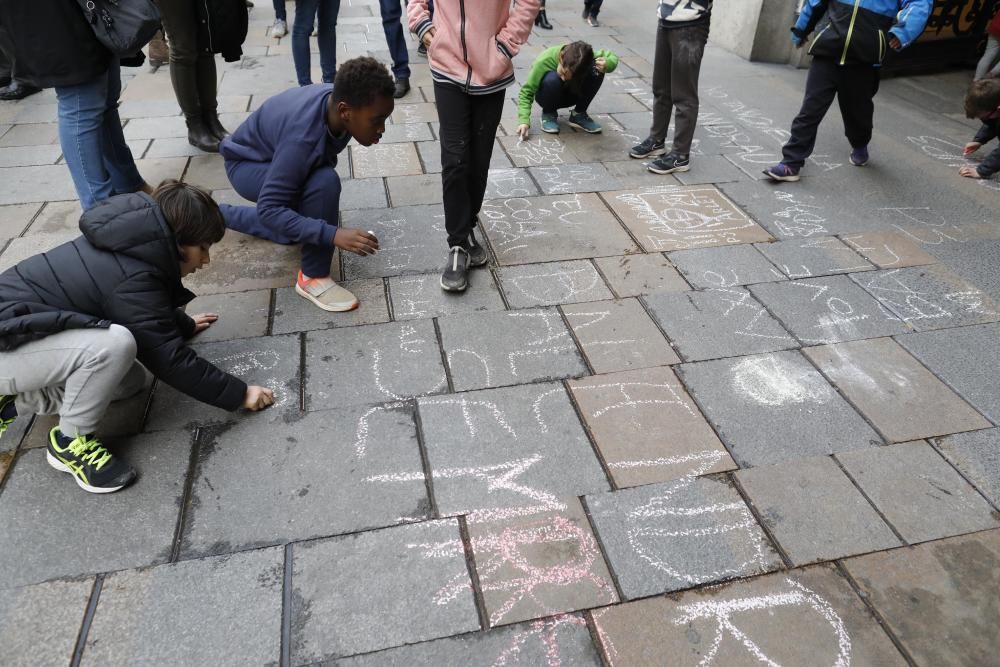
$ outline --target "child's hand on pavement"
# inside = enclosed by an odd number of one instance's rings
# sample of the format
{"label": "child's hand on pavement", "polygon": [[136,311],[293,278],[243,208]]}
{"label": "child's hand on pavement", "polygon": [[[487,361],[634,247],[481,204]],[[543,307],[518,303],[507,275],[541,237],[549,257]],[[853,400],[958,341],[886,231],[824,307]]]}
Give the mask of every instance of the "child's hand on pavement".
{"label": "child's hand on pavement", "polygon": [[199,333],[205,330],[218,320],[219,315],[214,313],[202,313],[191,316],[195,323],[195,334]]}
{"label": "child's hand on pavement", "polygon": [[377,238],[371,233],[366,231],[355,229],[339,228],[334,237],[334,244],[337,248],[363,256],[372,255],[379,249],[379,243]]}
{"label": "child's hand on pavement", "polygon": [[526,140],[529,135],[530,126],[527,124],[520,124],[517,129],[517,133],[521,140]]}
{"label": "child's hand on pavement", "polygon": [[242,407],[247,410],[254,411],[258,411],[274,404],[273,391],[268,388],[257,386],[248,386],[247,388]]}
{"label": "child's hand on pavement", "polygon": [[965,144],[963,151],[963,155],[969,155],[977,151],[982,145],[981,143],[974,141]]}
{"label": "child's hand on pavement", "polygon": [[594,65],[597,72],[603,74],[606,68],[606,60],[603,56],[594,60]]}
{"label": "child's hand on pavement", "polygon": [[959,174],[964,177],[980,179],[981,177],[977,169],[974,165],[963,165],[959,170]]}

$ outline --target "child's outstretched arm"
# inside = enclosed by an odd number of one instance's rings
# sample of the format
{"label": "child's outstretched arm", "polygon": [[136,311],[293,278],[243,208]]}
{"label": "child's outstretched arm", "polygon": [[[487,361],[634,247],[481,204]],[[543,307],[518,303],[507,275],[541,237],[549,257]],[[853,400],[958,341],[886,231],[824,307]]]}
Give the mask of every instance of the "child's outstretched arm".
{"label": "child's outstretched arm", "polygon": [[615,71],[619,64],[619,57],[612,51],[605,49],[594,50],[595,60],[600,59],[604,59],[604,68],[602,73],[609,74]]}

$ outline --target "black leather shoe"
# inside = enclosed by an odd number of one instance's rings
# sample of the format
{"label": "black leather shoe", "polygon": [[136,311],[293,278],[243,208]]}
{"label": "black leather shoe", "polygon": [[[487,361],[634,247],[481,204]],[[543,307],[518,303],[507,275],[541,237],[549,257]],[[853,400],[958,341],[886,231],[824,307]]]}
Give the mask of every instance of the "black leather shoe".
{"label": "black leather shoe", "polygon": [[220,141],[230,134],[221,123],[216,112],[211,112],[204,114],[205,125],[211,134]]}
{"label": "black leather shoe", "polygon": [[536,24],[543,29],[549,30],[553,29],[552,24],[548,21],[546,11],[545,9],[541,9],[538,14],[536,18]]}
{"label": "black leather shoe", "polygon": [[0,91],[0,100],[9,101],[16,101],[37,93],[42,89],[32,86],[17,81],[13,81]]}
{"label": "black leather shoe", "polygon": [[212,134],[207,125],[201,119],[187,121],[188,131],[188,138],[189,144],[206,152],[218,153],[220,140]]}
{"label": "black leather shoe", "polygon": [[394,98],[398,99],[403,97],[409,92],[411,88],[408,79],[397,79],[395,82]]}

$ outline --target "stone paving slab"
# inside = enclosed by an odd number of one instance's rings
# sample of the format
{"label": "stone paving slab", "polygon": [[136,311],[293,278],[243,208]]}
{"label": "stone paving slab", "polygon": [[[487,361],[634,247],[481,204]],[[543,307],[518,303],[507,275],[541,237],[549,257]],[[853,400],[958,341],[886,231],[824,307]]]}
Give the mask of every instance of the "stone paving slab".
{"label": "stone paving slab", "polygon": [[433,324],[425,319],[417,322],[389,323],[324,331],[308,332],[305,337],[305,409],[311,411],[343,406],[382,403],[447,391],[447,382]]}
{"label": "stone paving slab", "polygon": [[736,466],[707,422],[670,369],[661,367],[604,375],[572,381],[569,385],[584,420],[617,487],[621,488],[733,470]]}
{"label": "stone paving slab", "polygon": [[395,105],[393,112],[390,118],[393,124],[423,123],[434,122],[438,121],[438,116],[436,104],[432,103],[400,103]]}
{"label": "stone paving slab", "polygon": [[379,144],[381,145],[395,143],[416,142],[433,141],[435,138],[427,122],[413,122],[409,123],[393,124],[385,126],[385,132],[381,138]]}
{"label": "stone paving slab", "polygon": [[27,229],[41,209],[43,205],[35,203],[36,204],[20,204],[16,205],[0,206],[0,238],[11,238],[19,236]]}
{"label": "stone paving slab", "polygon": [[747,176],[722,155],[706,155],[690,159],[690,171],[676,173],[677,179],[685,186],[724,183],[745,180]]}
{"label": "stone paving slab", "polygon": [[901,543],[836,463],[830,457],[820,457],[739,471],[736,477],[770,533],[795,566],[898,547]]}
{"label": "stone paving slab", "polygon": [[342,181],[342,190],[339,207],[341,211],[364,209],[386,208],[388,204],[384,179],[375,177],[369,178],[355,178]]}
{"label": "stone paving slab", "polygon": [[0,205],[29,203],[53,200],[69,200],[77,197],[68,169],[64,165],[41,165],[35,166],[0,168],[0,180],[5,186],[0,192]]}
{"label": "stone paving slab", "polygon": [[633,299],[596,302],[562,306],[562,311],[580,347],[596,374],[674,364],[680,361],[670,345],[637,300]]}
{"label": "stone paving slab", "polygon": [[333,662],[339,667],[411,667],[415,665],[461,665],[471,667],[492,667],[496,665],[532,665],[551,664],[598,667],[602,664],[594,647],[585,619],[577,615],[563,615],[528,623],[498,628],[487,632],[477,632],[389,650]]}
{"label": "stone paving slab", "polygon": [[[608,152],[605,156],[605,161],[602,162],[609,172],[621,181],[626,188],[640,188],[674,186],[680,186],[679,181],[672,175],[659,175],[648,171],[644,162],[628,158],[630,147],[635,145],[631,138],[621,140],[623,147],[620,151]],[[591,159],[589,155],[585,158]]]}
{"label": "stone paving slab", "polygon": [[24,123],[15,125],[0,137],[0,147],[5,149],[19,147],[58,144],[58,126],[54,121],[44,123]]}
{"label": "stone paving slab", "polygon": [[283,549],[266,549],[198,561],[172,564],[143,570],[114,573],[105,579],[84,649],[81,665],[138,664],[207,664],[220,665],[277,664],[280,657],[283,573]]}
{"label": "stone paving slab", "polygon": [[148,158],[183,157],[190,157],[204,155],[204,152],[190,144],[186,138],[177,137],[155,138],[144,155]]}
{"label": "stone paving slab", "polygon": [[591,192],[606,190],[620,189],[622,185],[600,162],[549,166],[543,167],[529,167],[529,171],[545,195],[554,195]]}
{"label": "stone paving slab", "polygon": [[633,665],[671,664],[680,667],[771,664],[778,665],[821,665],[850,664],[901,667],[907,664],[850,586],[831,566],[818,566],[785,573],[778,573],[704,590],[689,591],[677,596],[651,598],[599,610],[593,614],[598,637],[612,665]]}
{"label": "stone paving slab", "polygon": [[474,522],[469,525],[469,536],[489,624],[495,626],[615,603],[619,601],[610,575],[579,498],[569,498],[564,501],[564,508],[526,516],[486,522]]}
{"label": "stone paving slab", "polygon": [[[183,559],[375,528],[429,518],[430,504],[423,479],[387,485],[374,482],[368,478],[404,467],[419,469],[421,464],[412,404],[392,404],[372,408],[356,407],[308,413],[301,418],[262,426],[245,421],[228,428],[202,430],[182,545]],[[258,484],[263,472],[269,478],[266,487]]]}
{"label": "stone paving slab", "polygon": [[[426,174],[441,173],[442,169],[441,162],[441,149],[439,141],[423,141],[416,144],[417,149]],[[500,146],[496,141],[491,156],[490,169],[510,169],[513,165]],[[502,136],[499,130],[497,136]]]}
{"label": "stone paving slab", "polygon": [[[57,577],[70,577],[166,562],[170,555],[189,462],[192,433],[183,430],[107,442],[108,447],[137,470],[140,478],[131,487],[114,494],[100,496],[84,493],[68,475],[55,471],[45,462],[45,452],[37,448],[19,456],[5,482],[0,500],[0,533],[5,537],[0,543],[0,580],[5,588],[34,583]],[[99,533],[108,539],[94,540]]]}
{"label": "stone paving slab", "polygon": [[393,206],[403,206],[437,204],[443,202],[443,194],[441,182],[441,177],[437,174],[422,174],[413,176],[399,176],[386,179],[389,195]]}
{"label": "stone paving slab", "polygon": [[850,559],[844,565],[895,635],[918,664],[947,667],[988,665],[996,661],[997,641],[994,629],[1000,625],[1000,609],[996,604],[995,592],[1000,586],[1000,531],[993,531]]}
{"label": "stone paving slab", "polygon": [[489,171],[487,189],[485,195],[485,200],[500,199],[509,199],[521,197],[536,197],[542,194],[527,168],[518,168],[496,169],[492,167]]}
{"label": "stone paving slab", "polygon": [[550,166],[576,163],[581,162],[564,142],[556,138],[540,137],[536,136],[523,141],[519,136],[506,136],[498,140],[514,167]]}
{"label": "stone paving slab", "polygon": [[911,544],[1000,526],[1000,515],[926,442],[920,441],[881,448],[838,454],[837,458],[867,496],[906,541]]}
{"label": "stone paving slab", "polygon": [[771,241],[771,236],[748,217],[714,186],[662,186],[625,191],[605,193],[604,198],[647,251],[668,251],[710,246]]}
{"label": "stone paving slab", "polygon": [[692,285],[697,289],[718,289],[758,283],[766,283],[787,280],[784,275],[752,245],[727,246],[682,250],[669,253],[669,259]]}
{"label": "stone paving slab", "polygon": [[[615,125],[599,120],[605,127],[604,133],[596,137],[579,133],[565,136],[562,141],[566,143],[580,162],[611,162],[629,159],[628,155],[631,148],[641,142],[645,134],[623,129],[618,129]],[[636,172],[644,172],[651,177],[655,176],[647,172],[644,164],[634,159],[629,162],[630,168]],[[511,129],[516,129],[518,123],[514,122]],[[624,187],[634,187],[626,183]],[[676,183],[672,176],[670,182]],[[662,179],[663,175],[656,178]]]}
{"label": "stone paving slab", "polygon": [[38,233],[54,233],[71,232],[79,235],[79,221],[82,214],[82,210],[78,200],[62,202],[46,202],[34,219],[26,235],[30,235]]}
{"label": "stone paving slab", "polygon": [[624,597],[632,599],[770,571],[780,567],[781,562],[745,503],[728,481],[689,477],[670,482],[586,497],[586,502],[593,522]]}
{"label": "stone paving slab", "polygon": [[320,309],[299,295],[293,287],[278,289],[275,293],[275,306],[272,333],[279,334],[389,322],[390,318],[386,299],[384,283],[381,279],[366,279],[341,282],[341,286],[355,294],[360,303],[354,310],[343,312],[330,312]]}
{"label": "stone paving slab", "polygon": [[898,230],[867,232],[842,236],[841,240],[866,259],[880,269],[889,269],[932,264],[938,262],[935,258],[926,252],[910,238]]}
{"label": "stone paving slab", "polygon": [[850,276],[875,297],[887,308],[918,331],[923,331],[1000,321],[1000,305],[978,288],[969,284],[956,274],[941,265],[930,265],[858,274]]}
{"label": "stone paving slab", "polygon": [[393,277],[389,279],[389,290],[394,320],[423,319],[463,313],[486,311],[500,311],[506,308],[492,275],[489,271],[475,271],[470,275],[468,288],[464,292],[458,293],[444,291],[440,287],[440,274],[413,275]]}
{"label": "stone paving slab", "polygon": [[380,249],[374,256],[362,257],[347,253],[343,257],[345,277],[349,279],[374,278],[416,273],[430,273],[438,271],[444,266],[447,258],[447,234],[445,230],[443,207],[439,205],[429,205],[376,210],[346,211],[341,214],[342,226],[367,230],[373,232],[379,240]]}
{"label": "stone paving slab", "polygon": [[991,427],[990,423],[891,339],[873,339],[805,349],[805,353],[857,408],[864,414],[889,442],[899,442]]}
{"label": "stone paving slab", "polygon": [[[547,383],[470,392],[451,396],[418,399],[421,425],[433,480],[434,495],[441,515],[469,514],[469,523],[518,516],[562,508],[561,498],[608,490],[608,483],[564,388],[560,384]],[[423,471],[408,469],[385,477],[386,483],[418,476],[423,479]]]}
{"label": "stone paving slab", "polygon": [[422,170],[419,158],[413,143],[396,143],[394,144],[377,144],[369,147],[355,146],[350,147],[351,154],[352,174],[356,178],[402,176],[422,174]]}
{"label": "stone paving slab", "polygon": [[285,246],[248,236],[228,229],[222,241],[213,245],[211,251],[212,263],[207,267],[185,278],[184,285],[200,295],[274,288],[294,285],[301,259],[300,246]]}
{"label": "stone paving slab", "polygon": [[45,146],[4,147],[0,154],[0,167],[13,167],[39,165],[50,165],[55,163],[63,153],[60,145],[49,145]]}
{"label": "stone paving slab", "polygon": [[869,294],[845,276],[828,277],[755,285],[750,288],[753,295],[804,345],[831,343],[908,333],[911,328],[890,312]]}
{"label": "stone paving slab", "polygon": [[154,431],[250,420],[259,426],[265,423],[283,422],[286,417],[299,413],[300,373],[300,343],[298,335],[266,337],[198,344],[192,346],[195,352],[222,370],[235,376],[248,384],[270,388],[274,393],[274,404],[263,411],[249,412],[240,409],[232,413],[198,401],[161,382],[156,385],[146,424],[146,430]]}
{"label": "stone paving slab", "polygon": [[673,294],[658,293],[642,297],[650,313],[667,335],[682,358],[688,361],[694,361],[774,351],[798,347],[798,343],[786,331],[751,295],[744,287],[734,287],[703,292],[689,292]]}
{"label": "stone paving slab", "polygon": [[640,250],[595,193],[526,198],[522,197],[492,200],[484,204],[480,212],[481,225],[486,232],[500,265],[509,265],[579,259],[632,253]]}
{"label": "stone paving slab", "polygon": [[0,591],[0,626],[6,629],[4,641],[0,645],[0,663],[7,665],[52,665],[69,664],[73,656],[79,627],[83,620],[93,586],[93,579],[84,579],[79,581],[55,582]]}
{"label": "stone paving slab", "polygon": [[208,295],[196,298],[187,305],[186,312],[192,316],[201,313],[216,313],[220,318],[206,330],[198,334],[192,341],[200,343],[264,336],[267,332],[268,318],[270,309],[271,295],[270,290],[254,290],[254,291],[230,293],[223,295]]}
{"label": "stone paving slab", "polygon": [[540,306],[574,303],[611,299],[614,295],[610,291],[593,265],[590,261],[581,260],[539,264],[526,264],[518,266],[510,266],[499,269],[497,273],[508,302],[512,308],[530,308]]}
{"label": "stone paving slab", "polygon": [[659,253],[639,254],[611,257],[595,258],[595,263],[607,282],[619,297],[628,297],[661,292],[681,292],[688,291],[690,287],[673,266]]}
{"label": "stone paving slab", "polygon": [[986,430],[953,435],[937,439],[932,441],[937,450],[970,481],[995,506],[1000,507],[1000,429],[995,428]]}
{"label": "stone paving slab", "polygon": [[441,339],[455,390],[462,391],[576,377],[587,374],[587,369],[558,311],[550,308],[515,312],[477,313],[445,317],[439,320]]}
{"label": "stone paving slab", "polygon": [[457,519],[428,522],[296,545],[293,549],[291,628],[291,659],[296,665],[347,656],[476,630],[480,627]]}
{"label": "stone paving slab", "polygon": [[773,243],[759,244],[756,247],[787,276],[793,279],[826,276],[875,269],[872,265],[843,242],[834,237],[817,237],[804,240],[777,241]]}
{"label": "stone paving slab", "polygon": [[791,459],[823,455],[881,444],[879,436],[798,352],[780,353],[681,365],[679,374],[737,462],[743,467],[783,463]]}

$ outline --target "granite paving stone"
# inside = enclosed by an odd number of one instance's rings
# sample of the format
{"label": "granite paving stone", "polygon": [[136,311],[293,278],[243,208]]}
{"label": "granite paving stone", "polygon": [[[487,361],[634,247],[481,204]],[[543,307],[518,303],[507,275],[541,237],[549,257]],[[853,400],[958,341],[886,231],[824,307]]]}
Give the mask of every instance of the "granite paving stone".
{"label": "granite paving stone", "polygon": [[907,333],[911,328],[890,312],[869,294],[845,276],[829,277],[754,285],[749,290],[803,344],[822,344]]}
{"label": "granite paving stone", "polygon": [[651,598],[594,611],[593,617],[600,643],[613,664],[632,665],[670,664],[679,667],[768,664],[783,665],[824,665],[849,664],[901,667],[907,664],[848,583],[832,566],[817,566],[728,584],[709,591],[689,591],[676,596]]}
{"label": "granite paving stone", "polygon": [[123,129],[125,140],[146,139],[156,139],[172,137],[186,137],[188,132],[184,117],[179,116],[151,118],[135,118],[128,120]]}
{"label": "granite paving stone", "polygon": [[42,208],[41,204],[36,203],[32,204],[22,204],[16,205],[0,206],[0,238],[13,238],[21,235],[28,227]]}
{"label": "granite paving stone", "polygon": [[535,197],[541,194],[540,190],[531,176],[528,169],[509,168],[505,169],[490,168],[488,176],[487,189],[485,195],[485,200],[498,199],[506,199],[522,197]]}
{"label": "granite paving stone", "polygon": [[484,204],[479,215],[481,227],[486,231],[500,264],[509,265],[621,255],[640,251],[636,245],[596,194],[587,193],[526,198],[520,197],[492,200]]}
{"label": "granite paving stone", "polygon": [[841,236],[842,241],[864,257],[879,269],[889,269],[932,264],[938,262],[935,258],[926,252],[909,237],[897,230],[867,232]]}
{"label": "granite paving stone", "polygon": [[355,178],[400,176],[421,174],[422,170],[417,152],[413,143],[394,143],[392,144],[378,144],[368,147],[354,146],[350,147],[351,155],[352,172]]}
{"label": "granite paving stone", "polygon": [[529,171],[545,195],[555,195],[575,193],[593,192],[618,189],[622,187],[620,182],[599,162],[589,163],[558,165],[539,167],[529,167]]}
{"label": "granite paving stone", "polygon": [[[630,149],[642,141],[645,136],[645,132],[636,133],[630,130],[620,129],[614,124],[598,120],[605,125],[604,132],[598,136],[581,133],[568,134],[562,140],[570,147],[578,161],[587,163],[596,162],[612,162],[620,160],[628,160],[632,170],[646,174],[651,182],[659,180],[660,185],[665,177],[649,173],[643,164],[636,160],[628,158]],[[517,123],[513,122],[512,130],[517,128]],[[672,177],[668,177],[672,183],[677,183]],[[624,185],[629,188],[629,183]],[[565,117],[562,122],[566,122]]]}
{"label": "granite paving stone", "polygon": [[250,420],[259,426],[264,423],[282,422],[288,416],[299,412],[300,370],[300,344],[298,335],[253,338],[191,345],[194,351],[221,370],[231,374],[249,384],[270,388],[274,393],[274,404],[266,409],[258,412],[237,411],[230,412],[196,400],[163,383],[158,383],[155,389],[145,429],[153,431]]}
{"label": "granite paving stone", "polygon": [[798,347],[797,343],[775,319],[742,286],[701,292],[658,293],[642,297],[649,311],[673,343],[681,358],[692,361],[767,352]]}
{"label": "granite paving stone", "polygon": [[679,359],[667,341],[637,300],[629,299],[586,303],[562,306],[562,311],[579,345],[595,373],[604,373],[679,363]]}
{"label": "granite paving stone", "polygon": [[395,105],[393,112],[390,118],[393,124],[425,123],[438,121],[438,116],[436,104],[432,103],[400,103]]}
{"label": "granite paving stone", "polygon": [[770,241],[771,236],[744,213],[714,186],[666,186],[605,193],[604,198],[638,240],[646,251],[669,251],[711,246]]}
{"label": "granite paving stone", "polygon": [[[187,170],[183,171],[183,158],[174,158],[173,162],[179,163],[183,172],[185,181],[191,183],[208,190],[225,189],[232,187],[225,170],[224,161],[221,155],[216,154],[190,157]],[[174,178],[180,178],[178,173]]]}
{"label": "granite paving stone", "polygon": [[346,211],[341,214],[341,226],[372,231],[379,240],[380,249],[374,256],[362,257],[348,253],[343,256],[345,277],[351,279],[383,277],[415,273],[428,273],[437,271],[444,266],[447,258],[447,234],[445,230],[443,208],[440,204],[375,210]]}
{"label": "granite paving stone", "polygon": [[455,390],[460,391],[567,378],[586,375],[587,369],[558,311],[552,308],[508,312],[475,313],[449,316],[438,320],[441,338]]}
{"label": "granite paving stone", "polygon": [[[190,459],[192,432],[172,431],[106,442],[108,448],[138,471],[138,481],[125,490],[103,496],[84,493],[68,475],[53,470],[45,460],[45,452],[39,448],[20,454],[4,484],[0,504],[0,580],[6,588],[60,577],[75,577],[82,574],[104,572],[166,562],[169,558]],[[114,537],[104,540],[92,539],[97,534]]]}
{"label": "granite paving stone", "polygon": [[527,308],[549,305],[575,303],[609,299],[614,297],[604,282],[601,276],[590,261],[581,260],[538,264],[527,264],[500,268],[497,273],[508,302],[512,308]]}
{"label": "granite paving stone", "polygon": [[469,523],[469,537],[489,624],[493,627],[618,602],[618,596],[597,542],[578,498],[569,498],[563,501],[564,508],[504,519]]}
{"label": "granite paving stone", "polygon": [[804,351],[820,369],[890,442],[899,442],[972,430],[987,428],[992,425],[901,347],[891,339],[875,339],[809,348]]}
{"label": "granite paving stone", "polygon": [[565,143],[556,138],[534,137],[524,140],[517,136],[508,136],[498,139],[500,144],[515,167],[549,166],[576,163],[581,162]]}
{"label": "granite paving stone", "polygon": [[739,471],[736,477],[767,528],[793,564],[797,566],[897,547],[902,545],[886,524],[834,461],[828,457],[817,457]]}
{"label": "granite paving stone", "polygon": [[408,123],[401,123],[386,125],[385,132],[380,139],[379,145],[383,145],[395,143],[416,142],[433,141],[435,138],[427,122],[412,122]]}
{"label": "granite paving stone", "polygon": [[492,275],[489,271],[475,271],[470,275],[468,288],[464,292],[458,293],[444,291],[440,287],[440,274],[413,275],[393,277],[389,279],[389,290],[394,320],[421,319],[463,313],[483,311],[499,311],[505,308],[503,301]]}
{"label": "granite paving stone", "polygon": [[595,263],[607,282],[619,297],[637,296],[657,292],[679,292],[688,291],[690,287],[668,260],[660,253],[639,254],[611,257],[595,258]]}
{"label": "granite paving stone", "polygon": [[1000,424],[1000,386],[996,381],[996,360],[1000,358],[1000,324],[982,325],[900,336],[896,340],[937,376],[995,424]]}
{"label": "granite paving stone", "polygon": [[283,567],[283,549],[266,549],[191,562],[176,563],[143,570],[112,573],[105,579],[83,652],[81,665],[138,664],[205,664],[220,665],[277,664],[280,656]]}
{"label": "granite paving stone", "polygon": [[305,408],[310,411],[348,405],[359,405],[403,400],[411,397],[447,391],[447,382],[433,324],[427,320],[412,322],[395,322],[306,333],[305,341]]}
{"label": "granite paving stone", "polygon": [[[261,546],[358,531],[429,518],[430,505],[424,480],[400,481],[390,486],[368,479],[401,467],[419,469],[421,462],[412,403],[397,403],[372,408],[356,407],[307,413],[300,418],[262,426],[244,420],[228,428],[202,430],[191,492],[191,508],[186,516],[182,547],[183,558],[230,552]],[[259,485],[261,471],[267,470],[268,485]],[[246,447],[254,441],[268,446]]]}
{"label": "granite paving stone", "polygon": [[77,197],[70,174],[65,165],[39,165],[35,166],[0,168],[0,183],[4,183],[4,188],[0,190],[0,205],[18,204],[56,200],[69,200]]}
{"label": "granite paving stone", "polygon": [[[424,141],[415,143],[424,168],[424,174],[441,173],[442,169],[441,162],[441,149],[439,141]],[[499,141],[495,141],[490,163],[490,169],[508,169],[514,166],[501,147]],[[497,136],[502,136],[499,130]]]}
{"label": "granite paving stone", "polygon": [[342,189],[339,207],[341,211],[361,209],[378,209],[387,207],[386,185],[382,178],[373,177],[369,178],[359,178],[343,180],[341,184]]}
{"label": "granite paving stone", "polygon": [[29,235],[39,233],[58,233],[69,232],[80,234],[79,223],[82,211],[78,200],[61,202],[47,202],[34,219],[26,234]]}
{"label": "granite paving stone", "polygon": [[331,659],[438,638],[480,629],[457,519],[427,522],[296,545],[293,549],[291,627],[291,659],[295,665]]}
{"label": "granite paving stone", "polygon": [[55,163],[62,154],[62,148],[58,145],[46,145],[44,146],[4,147],[0,154],[0,167],[12,167],[38,165],[50,165]]}
{"label": "granite paving stone", "polygon": [[198,294],[213,294],[282,287],[294,284],[301,261],[301,251],[299,246],[285,246],[249,236],[228,229],[223,240],[211,248],[212,264],[184,278],[184,285]]}
{"label": "granite paving stone", "polygon": [[4,590],[0,590],[0,626],[6,629],[4,641],[0,643],[0,663],[7,665],[63,665],[71,663],[76,643],[79,625],[83,622],[84,616],[93,587],[93,580],[89,578],[76,581],[55,582]]}
{"label": "granite paving stone", "polygon": [[204,156],[204,152],[190,144],[186,137],[165,137],[163,138],[155,138],[145,153],[145,158],[183,157]]}
{"label": "granite paving stone", "polygon": [[253,291],[230,293],[223,295],[208,295],[196,298],[187,305],[185,310],[190,315],[205,313],[216,313],[220,318],[206,330],[198,334],[192,341],[200,343],[264,336],[267,332],[268,318],[270,308],[271,294],[270,290],[253,290]]}
{"label": "granite paving stone", "polygon": [[688,186],[695,185],[714,184],[739,181],[748,178],[745,174],[722,155],[706,155],[690,158],[690,170],[686,172],[680,172],[676,174],[677,179],[684,185]]}
{"label": "granite paving stone", "polygon": [[403,206],[437,204],[442,203],[443,195],[441,183],[441,177],[437,174],[421,174],[413,176],[399,176],[386,179],[389,195],[393,206]]}
{"label": "granite paving stone", "polygon": [[995,592],[1000,586],[1000,532],[996,530],[847,560],[844,565],[894,634],[918,664],[946,667],[977,667],[995,662],[997,645],[994,629],[1000,625],[1000,609],[997,605]]}
{"label": "granite paving stone", "polygon": [[725,480],[688,477],[673,481],[587,497],[586,502],[593,522],[624,597],[631,599],[687,588],[697,585],[768,572],[780,567],[781,561],[737,491]]}
{"label": "granite paving stone", "polygon": [[46,123],[24,123],[15,125],[0,137],[0,147],[5,149],[17,147],[50,145],[58,143],[58,125],[54,122]]}
{"label": "granite paving stone", "polygon": [[959,276],[940,264],[887,270],[855,275],[851,277],[874,296],[887,308],[918,331],[923,331],[1000,321],[1000,305],[980,289],[966,282]]}
{"label": "granite paving stone", "polygon": [[522,624],[502,627],[488,631],[466,634],[335,661],[336,667],[410,667],[414,665],[441,665],[452,664],[473,667],[492,667],[499,664],[518,665],[539,665],[555,661],[560,664],[588,667],[599,667],[601,662],[595,649],[585,619],[577,615],[561,615]]}
{"label": "granite paving stone", "polygon": [[677,251],[669,253],[669,259],[692,285],[698,289],[718,289],[758,283],[767,283],[787,280],[784,275],[752,245],[734,245]]}
{"label": "granite paving stone", "polygon": [[734,469],[736,465],[670,368],[659,367],[590,377],[568,383],[584,420],[617,487],[621,488],[696,476]]}
{"label": "granite paving stone", "polygon": [[816,237],[803,240],[799,239],[760,244],[756,246],[771,262],[790,278],[805,278],[872,270],[874,266],[836,237]]}
{"label": "granite paving stone", "polygon": [[778,353],[681,365],[679,375],[737,462],[742,467],[783,463],[789,459],[824,455],[882,444],[879,436],[798,352]]}
{"label": "granite paving stone", "polygon": [[[555,382],[469,392],[452,396],[420,398],[417,402],[438,510],[443,515],[467,514],[470,523],[562,508],[562,498],[609,490],[609,485],[564,388]],[[385,477],[386,482],[423,475],[422,471],[409,469]]]}
{"label": "granite paving stone", "polygon": [[275,307],[271,333],[278,334],[388,322],[390,319],[386,300],[384,282],[380,279],[365,279],[342,282],[338,284],[353,293],[359,299],[359,304],[354,310],[343,312],[328,312],[317,307],[299,295],[293,287],[278,289],[275,293]]}
{"label": "granite paving stone", "polygon": [[926,442],[918,441],[869,450],[838,454],[837,458],[867,496],[906,541],[911,544],[971,532],[1000,527],[1000,518],[985,499],[971,486]]}
{"label": "granite paving stone", "polygon": [[947,459],[986,497],[996,506],[1000,507],[1000,429],[996,428],[953,435],[933,440],[934,447]]}

